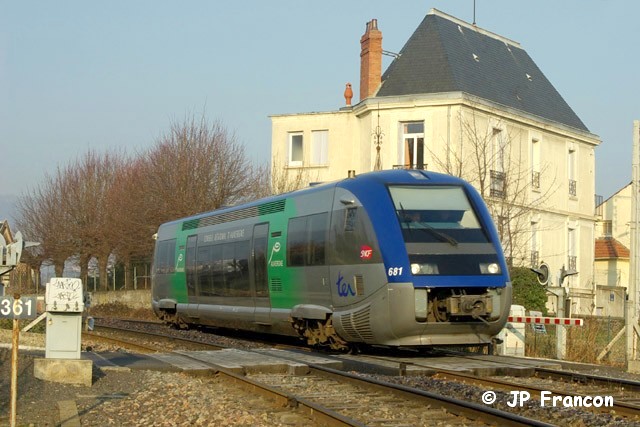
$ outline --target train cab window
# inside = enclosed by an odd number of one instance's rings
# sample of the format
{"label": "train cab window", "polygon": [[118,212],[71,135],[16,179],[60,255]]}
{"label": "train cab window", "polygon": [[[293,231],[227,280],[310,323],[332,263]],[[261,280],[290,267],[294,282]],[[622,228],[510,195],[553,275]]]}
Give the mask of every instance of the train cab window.
{"label": "train cab window", "polygon": [[154,263],[155,269],[156,274],[169,274],[175,272],[175,257],[176,239],[172,239],[159,242],[156,251]]}
{"label": "train cab window", "polygon": [[462,187],[390,186],[389,190],[395,206],[399,222],[406,242],[447,242],[453,244],[460,242],[479,243],[488,242],[488,238],[481,225]]}
{"label": "train cab window", "polygon": [[326,252],[326,238],[328,226],[328,213],[323,213],[289,219],[287,239],[287,262],[289,266],[305,266],[324,265]]}
{"label": "train cab window", "polygon": [[406,246],[412,275],[464,276],[468,275],[501,274],[501,270],[496,247],[492,244],[463,188],[455,186],[390,186],[389,190],[394,203],[398,219]]}

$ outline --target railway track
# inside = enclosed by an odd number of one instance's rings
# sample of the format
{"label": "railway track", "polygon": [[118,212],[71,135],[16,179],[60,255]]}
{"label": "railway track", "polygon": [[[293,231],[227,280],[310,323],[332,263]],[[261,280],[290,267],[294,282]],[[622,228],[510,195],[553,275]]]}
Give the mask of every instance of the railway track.
{"label": "railway track", "polygon": [[[240,385],[250,393],[258,392],[268,397],[277,406],[286,406],[292,409],[301,410],[317,423],[332,425],[424,425],[437,421],[446,424],[487,425],[551,425],[537,419],[498,409],[471,401],[468,397],[459,399],[442,394],[424,391],[416,387],[400,385],[329,369],[319,366],[313,366],[310,374],[301,376],[270,374],[253,374],[245,377],[217,368],[212,368],[221,376]],[[153,351],[167,351],[166,344],[158,343],[146,350]],[[192,344],[193,339],[180,339],[181,342]],[[514,389],[520,387],[512,383],[504,386]],[[460,381],[460,378],[450,378],[446,381]],[[489,387],[486,378],[481,387]],[[170,342],[176,341],[176,337],[169,337]],[[153,334],[154,340],[161,334]],[[136,331],[136,334],[143,334],[147,332]],[[198,345],[212,345],[199,342]],[[184,356],[187,352],[183,351],[179,353]],[[215,344],[214,348],[224,347]],[[135,339],[137,346],[140,339]],[[464,380],[469,383],[470,377]]]}
{"label": "railway track", "polygon": [[348,423],[343,425],[391,426],[424,425],[490,425],[513,426],[542,426],[553,425],[511,413],[472,403],[464,399],[459,399],[356,375],[319,366],[313,366],[310,375],[301,376],[253,374],[249,378],[291,395],[296,402],[304,402],[309,408],[313,405],[325,412],[341,414]]}
{"label": "railway track", "polygon": [[225,348],[225,346],[206,342],[194,338],[169,335],[159,332],[145,331],[129,329],[116,326],[97,325],[93,332],[84,332],[83,336],[92,340],[105,342],[114,345],[120,346],[125,349],[133,351],[138,351],[142,353],[151,353],[172,350],[176,348],[184,350],[213,350]]}
{"label": "railway track", "polygon": [[[496,407],[505,407],[507,402],[515,399],[512,393],[527,394],[528,398],[537,399],[534,405],[541,407],[557,405],[565,401],[586,411],[621,418],[640,426],[640,382],[627,379],[537,367],[532,367],[530,376],[513,377],[506,375],[482,376],[450,370],[440,369],[434,373],[433,378],[445,381],[452,381],[475,386],[481,390],[496,390],[501,392],[495,402]],[[405,371],[407,365],[421,366],[420,364],[408,362],[404,358],[401,362],[384,356],[377,359],[398,363],[398,371]],[[456,352],[451,352],[455,357],[482,361],[484,365],[490,362],[488,358]],[[600,397],[606,396],[612,399],[612,405],[593,404],[595,396]],[[500,360],[500,371],[509,371],[508,367],[504,368],[505,360]],[[410,384],[415,382],[408,376],[405,382]],[[514,363],[514,368],[519,367]]]}
{"label": "railway track", "polygon": [[[544,425],[545,420],[555,421],[544,414],[548,408],[533,408],[536,415],[523,421],[518,420],[522,413],[527,413],[526,408],[522,410],[507,408],[505,402],[511,398],[509,392],[529,393],[532,399],[530,406],[541,406],[539,402],[541,393],[546,392],[558,396],[571,396],[576,397],[603,394],[615,396],[613,407],[584,408],[597,414],[637,423],[640,419],[640,407],[636,404],[640,396],[640,383],[628,380],[540,368],[530,377],[482,377],[442,370],[428,380],[460,384],[467,388],[474,387],[475,391],[462,392],[467,396],[464,402],[447,401],[452,394],[446,391],[433,393],[429,396],[420,395],[427,389],[432,389],[431,385],[418,384],[410,377],[394,376],[387,385],[378,384],[376,392],[369,392],[375,379],[359,377],[358,381],[373,381],[364,386],[362,382],[354,389],[353,381],[347,374],[337,371],[327,374],[320,374],[322,367],[314,367],[312,375],[299,376],[285,375],[257,375],[233,379],[239,383],[248,379],[247,387],[250,391],[262,386],[276,390],[271,399],[275,402],[286,401],[288,406],[297,408],[304,407],[308,413],[325,413],[324,417],[335,418],[346,417],[349,421],[339,425],[375,424],[377,418],[365,421],[349,415],[351,411],[364,408],[386,408],[383,412],[388,418],[386,422],[408,425],[421,424],[420,417],[430,420],[443,419],[443,423],[453,425],[468,422],[487,422],[500,425]],[[186,349],[222,349],[230,346],[205,342],[194,338],[166,337],[164,331],[150,334],[157,343],[139,350],[141,338],[135,338],[121,345],[141,352],[166,352],[169,348]],[[498,402],[488,405],[478,398],[482,391],[498,390]],[[516,417],[515,421],[497,420],[486,414],[493,410]],[[380,359],[398,363],[398,373],[403,372],[402,365],[413,364],[404,358],[377,357]],[[321,392],[309,395],[301,392],[310,389],[310,384],[320,384],[317,388],[330,390],[324,398]],[[438,408],[434,414],[425,409],[423,414],[413,406],[403,406],[399,402],[412,402],[418,400],[417,408]],[[464,357],[472,360],[478,356],[456,353],[454,357]],[[345,396],[357,396],[356,400],[344,405]],[[401,413],[412,414],[412,420],[399,418]],[[402,392],[388,387],[393,383],[400,383],[392,387],[406,388]],[[149,331],[136,331],[130,333],[148,335]],[[466,402],[474,408],[461,409]],[[217,368],[219,375],[228,375]],[[470,415],[469,411],[476,411],[480,414]],[[480,358],[486,364],[487,356]],[[283,393],[285,397],[277,396],[277,392]],[[396,397],[400,393],[402,398]]]}
{"label": "railway track", "polygon": [[536,385],[530,383],[527,378],[518,378],[517,380],[507,381],[501,379],[484,377],[480,377],[448,371],[439,371],[435,377],[442,379],[463,382],[487,389],[495,389],[510,392],[516,390],[520,392],[527,392],[532,397],[540,400],[544,392],[547,396],[555,396],[577,398],[584,400],[588,395],[605,395],[612,396],[613,400],[613,406],[585,406],[586,409],[594,412],[605,413],[613,413],[617,415],[632,419],[640,419],[640,406],[627,402],[620,401],[621,397],[613,394],[611,388],[592,390],[588,393],[584,391],[578,393],[570,391],[565,387],[561,388]]}

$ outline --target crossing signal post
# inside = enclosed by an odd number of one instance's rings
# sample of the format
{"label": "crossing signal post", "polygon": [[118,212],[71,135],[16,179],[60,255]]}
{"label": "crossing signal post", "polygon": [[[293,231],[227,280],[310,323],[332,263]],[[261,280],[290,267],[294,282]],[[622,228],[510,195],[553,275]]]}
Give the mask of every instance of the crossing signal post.
{"label": "crossing signal post", "polygon": [[564,320],[570,320],[570,317],[565,319],[564,315],[570,314],[570,306],[567,308],[568,293],[563,281],[568,277],[579,273],[572,269],[567,270],[563,264],[557,277],[557,286],[551,286],[551,281],[550,268],[546,263],[542,262],[539,267],[530,269],[537,275],[539,283],[547,289],[547,292],[555,296],[557,301],[556,316],[558,321],[563,320],[559,323],[542,323],[534,319],[552,319],[538,316],[530,317],[535,320],[529,322],[542,328],[544,324],[553,324],[557,325],[556,334],[556,357],[560,360],[564,360],[566,353],[566,334],[565,325],[577,325],[573,323],[565,323]]}
{"label": "crossing signal post", "polygon": [[19,263],[22,252],[25,246],[20,232],[17,232],[14,237],[14,242],[8,243],[0,233],[0,276],[8,273],[14,269]]}
{"label": "crossing signal post", "polygon": [[537,274],[537,278],[539,282],[542,286],[546,286],[548,284],[550,272],[549,267],[546,263],[542,262],[539,267],[535,268],[531,268],[531,272],[532,271]]}

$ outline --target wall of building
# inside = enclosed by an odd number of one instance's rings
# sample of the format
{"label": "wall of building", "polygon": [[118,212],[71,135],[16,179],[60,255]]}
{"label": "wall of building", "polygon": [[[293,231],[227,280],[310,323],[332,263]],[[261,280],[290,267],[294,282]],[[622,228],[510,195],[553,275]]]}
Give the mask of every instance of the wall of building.
{"label": "wall of building", "polygon": [[596,305],[596,311],[594,314],[599,316],[608,317],[624,318],[625,300],[625,289],[619,287],[597,286]]}

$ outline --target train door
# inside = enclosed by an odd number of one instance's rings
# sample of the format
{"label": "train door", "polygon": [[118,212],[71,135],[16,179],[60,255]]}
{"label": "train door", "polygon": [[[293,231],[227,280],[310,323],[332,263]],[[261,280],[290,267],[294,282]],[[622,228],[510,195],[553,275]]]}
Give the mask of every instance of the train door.
{"label": "train door", "polygon": [[252,282],[254,285],[255,306],[254,321],[260,324],[271,324],[270,319],[270,311],[271,307],[269,295],[267,265],[267,247],[269,228],[268,223],[254,225],[252,245]]}
{"label": "train door", "polygon": [[187,314],[191,317],[198,317],[198,297],[199,293],[198,289],[197,270],[197,235],[192,235],[187,238],[185,265],[186,283],[188,298],[188,303]]}

